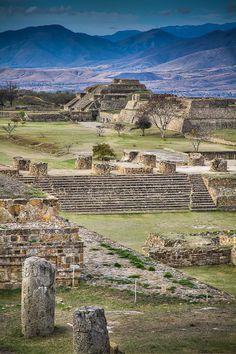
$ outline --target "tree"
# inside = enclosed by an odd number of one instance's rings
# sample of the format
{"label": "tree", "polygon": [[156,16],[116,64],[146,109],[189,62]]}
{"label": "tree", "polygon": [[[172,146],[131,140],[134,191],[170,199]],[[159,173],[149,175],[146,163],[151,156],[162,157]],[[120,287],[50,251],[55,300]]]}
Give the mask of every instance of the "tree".
{"label": "tree", "polygon": [[2,129],[8,134],[8,138],[10,138],[14,130],[16,129],[17,125],[12,123],[8,123],[7,126],[2,126]]}
{"label": "tree", "polygon": [[199,152],[199,148],[201,143],[205,140],[206,140],[210,133],[209,129],[205,128],[197,127],[198,128],[193,128],[190,133],[185,136],[190,140],[190,141],[193,148],[194,152]]}
{"label": "tree", "polygon": [[18,90],[17,85],[13,84],[11,81],[7,83],[6,88],[6,98],[9,102],[11,107],[13,104],[13,102],[15,98],[16,98],[18,94]]}
{"label": "tree", "polygon": [[3,86],[0,90],[0,106],[3,107],[6,100],[6,90]]}
{"label": "tree", "polygon": [[149,118],[143,114],[141,114],[138,118],[136,122],[135,121],[135,126],[137,129],[141,129],[142,133],[142,136],[145,136],[145,130],[151,128],[152,124],[153,123],[151,123]]}
{"label": "tree", "polygon": [[93,147],[93,156],[99,160],[101,160],[105,157],[116,157],[114,150],[112,149],[110,145],[105,143],[100,143],[102,144],[98,144],[94,146]]}
{"label": "tree", "polygon": [[164,140],[166,133],[168,127],[169,123],[175,119],[179,118],[180,114],[185,107],[181,99],[173,95],[161,94],[163,95],[153,95],[147,104],[141,107],[141,111],[145,111],[151,122],[154,125],[160,130],[161,136]]}
{"label": "tree", "polygon": [[122,123],[118,122],[114,124],[114,130],[116,130],[118,134],[119,137],[121,132],[122,131],[125,129],[125,125]]}

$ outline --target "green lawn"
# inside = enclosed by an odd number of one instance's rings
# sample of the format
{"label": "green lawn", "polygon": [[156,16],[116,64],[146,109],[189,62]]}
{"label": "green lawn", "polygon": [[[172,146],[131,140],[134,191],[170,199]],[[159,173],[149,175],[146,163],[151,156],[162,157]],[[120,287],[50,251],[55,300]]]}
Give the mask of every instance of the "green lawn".
{"label": "green lawn", "polygon": [[61,213],[68,219],[110,238],[137,250],[141,250],[147,236],[152,232],[159,233],[165,235],[179,233],[196,233],[204,231],[212,231],[236,228],[236,214],[233,212],[225,212],[216,211],[212,212],[177,212],[168,213],[170,212],[147,214],[131,214],[109,215],[81,215],[74,213]]}
{"label": "green lawn", "polygon": [[230,141],[236,143],[236,129],[222,129],[220,130],[216,130],[211,134],[215,137],[223,139],[227,141]]}
{"label": "green lawn", "polygon": [[29,354],[72,354],[72,330],[71,326],[73,313],[76,308],[86,305],[99,305],[104,307],[108,323],[112,330],[110,337],[112,341],[119,344],[121,350],[128,354],[172,354],[179,353],[184,354],[210,353],[215,354],[234,353],[236,334],[236,304],[214,304],[212,308],[212,304],[189,304],[155,296],[149,297],[138,294],[137,303],[133,303],[133,293],[82,284],[78,289],[66,290],[57,289],[57,298],[59,303],[56,307],[56,327],[53,335],[43,338],[24,339],[21,334],[20,313],[20,291],[0,291],[0,353]]}
{"label": "green lawn", "polygon": [[216,287],[234,295],[236,298],[236,267],[233,265],[217,265],[213,266],[208,266],[190,267],[186,267],[181,269],[189,275],[193,276],[206,283],[208,283]]}
{"label": "green lawn", "polygon": [[[72,159],[77,151],[84,151],[91,150],[93,145],[100,142],[105,142],[110,144],[114,149],[118,157],[121,157],[123,150],[135,148],[140,149],[158,149],[167,148],[182,151],[187,151],[191,150],[191,146],[190,142],[178,133],[168,132],[166,140],[161,139],[159,131],[155,128],[150,129],[145,137],[140,136],[140,131],[137,130],[129,131],[129,128],[118,137],[117,133],[110,129],[106,129],[103,137],[96,136],[96,129],[90,127],[86,127],[81,124],[73,124],[69,122],[29,122],[23,126],[20,123],[13,135],[18,138],[18,143],[12,139],[7,139],[4,131],[0,128],[0,163],[6,163],[10,164],[13,156],[18,155],[22,155],[30,158],[36,161],[42,160],[49,163],[49,167],[54,168],[71,168],[73,165]],[[201,143],[201,149],[206,150],[223,150],[228,148],[226,146],[211,143]],[[72,144],[71,154],[65,154],[65,145]],[[4,119],[0,119],[0,126],[5,124],[10,120]],[[56,154],[51,153],[54,149]],[[46,144],[50,144],[48,147]]]}

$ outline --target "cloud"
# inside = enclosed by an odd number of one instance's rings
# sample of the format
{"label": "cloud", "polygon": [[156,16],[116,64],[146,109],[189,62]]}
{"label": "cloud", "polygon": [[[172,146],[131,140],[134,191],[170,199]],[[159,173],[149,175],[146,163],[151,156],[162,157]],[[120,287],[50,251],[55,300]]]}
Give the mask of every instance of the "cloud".
{"label": "cloud", "polygon": [[185,15],[186,15],[192,12],[192,9],[190,8],[184,7],[180,7],[182,8],[178,8],[177,11],[182,14]]}
{"label": "cloud", "polygon": [[228,3],[226,8],[228,13],[231,14],[235,14],[236,12],[236,2],[232,1]]}
{"label": "cloud", "polygon": [[161,11],[160,10],[159,15],[164,16],[171,16],[173,12],[172,10],[163,10],[165,11]]}

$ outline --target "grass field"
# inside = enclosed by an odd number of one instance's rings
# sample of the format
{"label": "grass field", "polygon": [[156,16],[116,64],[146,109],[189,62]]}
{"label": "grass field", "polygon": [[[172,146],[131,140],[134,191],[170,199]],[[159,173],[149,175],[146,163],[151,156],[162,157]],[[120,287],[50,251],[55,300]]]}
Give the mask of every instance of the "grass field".
{"label": "grass field", "polygon": [[213,136],[219,138],[236,143],[236,129],[220,129],[222,130],[217,130],[213,132]]}
{"label": "grass field", "polygon": [[74,213],[62,213],[66,218],[101,234],[137,250],[141,250],[147,236],[152,232],[159,233],[165,235],[177,233],[196,233],[204,231],[211,231],[228,229],[232,229],[236,228],[236,214],[233,212],[221,212],[215,211],[213,212],[181,212],[171,213],[167,212],[163,213],[143,214],[131,214],[109,215],[81,215]]}
{"label": "grass field", "polygon": [[[30,158],[35,161],[43,161],[48,162],[50,168],[69,168],[73,167],[73,157],[77,151],[84,151],[91,150],[94,144],[104,142],[109,143],[114,149],[118,157],[121,157],[123,150],[135,148],[140,149],[158,149],[167,148],[182,151],[187,151],[191,150],[191,146],[190,142],[178,133],[168,132],[166,140],[161,139],[159,131],[155,128],[150,129],[145,137],[140,136],[140,131],[137,130],[129,131],[129,128],[118,137],[117,133],[110,129],[106,129],[103,137],[98,137],[96,133],[96,123],[88,125],[82,124],[73,124],[69,122],[52,122],[48,123],[40,122],[29,122],[23,126],[19,124],[11,139],[7,139],[6,133],[0,128],[0,163],[5,163],[10,164],[14,155],[22,155]],[[206,150],[223,150],[228,148],[226,146],[211,143],[202,143],[201,149]],[[70,154],[66,154],[65,145],[73,144]],[[10,121],[2,118],[0,121],[0,127]]]}
{"label": "grass field", "polygon": [[121,349],[127,354],[165,354],[184,353],[188,354],[207,353],[217,354],[234,353],[236,336],[236,304],[216,304],[212,305],[208,304],[189,304],[161,298],[149,297],[138,294],[137,303],[133,303],[133,294],[123,291],[109,289],[81,284],[77,290],[57,290],[57,298],[59,303],[56,307],[56,325],[55,332],[52,336],[45,338],[24,339],[21,334],[20,315],[20,291],[0,291],[0,353],[31,354],[72,354],[72,331],[71,327],[73,310],[78,307],[86,305],[99,305],[104,307],[109,325],[112,331],[109,336],[113,342],[119,343]]}

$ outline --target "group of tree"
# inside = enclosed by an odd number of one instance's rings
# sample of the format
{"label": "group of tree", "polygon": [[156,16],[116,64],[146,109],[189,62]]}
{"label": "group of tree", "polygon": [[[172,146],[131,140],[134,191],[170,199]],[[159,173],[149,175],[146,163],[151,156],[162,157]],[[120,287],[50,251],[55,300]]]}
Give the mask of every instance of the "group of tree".
{"label": "group of tree", "polygon": [[150,98],[148,102],[140,106],[140,108],[138,109],[134,118],[136,122],[135,124],[137,128],[141,129],[144,135],[146,129],[150,128],[152,125],[156,126],[159,130],[162,138],[165,139],[166,133],[168,126],[173,120],[178,118],[183,111],[185,107],[183,100],[174,95],[166,94],[157,94],[159,95],[154,95]]}
{"label": "group of tree", "polygon": [[0,86],[0,106],[4,106],[6,102],[9,102],[10,106],[12,106],[14,101],[16,98],[18,94],[18,90],[17,85],[14,84],[10,81],[5,84],[6,85]]}

